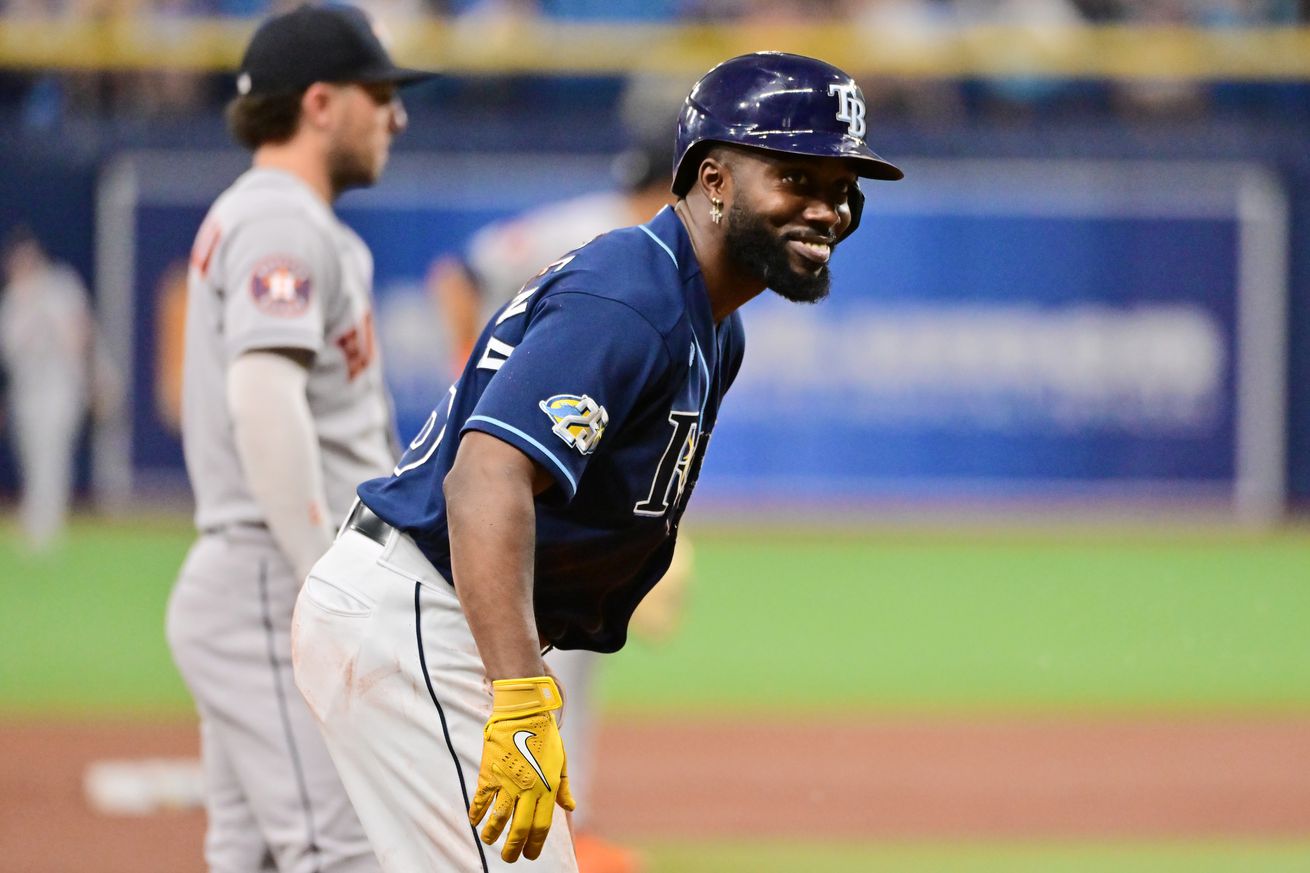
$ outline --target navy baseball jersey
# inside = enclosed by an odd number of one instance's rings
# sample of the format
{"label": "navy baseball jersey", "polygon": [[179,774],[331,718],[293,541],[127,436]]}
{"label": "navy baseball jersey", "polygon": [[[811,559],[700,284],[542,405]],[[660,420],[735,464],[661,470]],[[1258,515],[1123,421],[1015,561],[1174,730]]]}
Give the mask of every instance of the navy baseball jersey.
{"label": "navy baseball jersey", "polygon": [[358,492],[363,502],[383,519],[409,534],[444,577],[451,579],[450,549],[442,484],[455,459],[460,434],[480,430],[519,448],[554,476],[554,485],[538,497],[534,605],[540,635],[557,647],[613,652],[623,647],[632,610],[667,570],[679,521],[695,483],[723,395],[739,371],[745,340],[737,313],[715,324],[698,262],[681,221],[667,206],[648,224],[610,232],[547,266],[489,320],[461,376],[409,445],[391,477],[364,482]]}

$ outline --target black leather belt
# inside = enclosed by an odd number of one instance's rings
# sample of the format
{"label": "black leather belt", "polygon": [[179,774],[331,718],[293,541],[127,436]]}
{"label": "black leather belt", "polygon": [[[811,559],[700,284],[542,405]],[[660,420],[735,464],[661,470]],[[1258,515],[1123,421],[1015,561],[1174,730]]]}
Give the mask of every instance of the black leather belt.
{"label": "black leather belt", "polygon": [[243,531],[268,531],[266,523],[254,521],[237,521],[221,525],[210,526],[201,528],[199,532],[203,535],[221,535]]}
{"label": "black leather belt", "polygon": [[344,527],[358,532],[378,544],[385,546],[394,527],[385,521],[361,502],[357,501],[346,521]]}

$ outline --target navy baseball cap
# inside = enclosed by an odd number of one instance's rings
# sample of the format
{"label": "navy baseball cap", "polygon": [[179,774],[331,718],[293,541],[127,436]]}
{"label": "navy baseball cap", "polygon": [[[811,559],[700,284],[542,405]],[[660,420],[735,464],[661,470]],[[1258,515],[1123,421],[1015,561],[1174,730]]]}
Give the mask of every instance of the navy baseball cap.
{"label": "navy baseball cap", "polygon": [[304,89],[315,82],[342,83],[348,82],[409,84],[436,76],[431,72],[397,67],[391,60],[367,15],[358,8],[341,5],[312,5],[306,4],[286,13],[269,18],[254,33],[241,61],[237,82],[238,93],[242,95],[293,92]]}

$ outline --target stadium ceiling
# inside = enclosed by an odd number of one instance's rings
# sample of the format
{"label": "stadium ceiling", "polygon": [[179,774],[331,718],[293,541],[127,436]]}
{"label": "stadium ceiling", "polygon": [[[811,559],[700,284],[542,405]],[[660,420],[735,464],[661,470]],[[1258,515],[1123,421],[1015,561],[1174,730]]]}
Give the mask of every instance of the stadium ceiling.
{"label": "stadium ceiling", "polygon": [[[532,20],[459,20],[434,18],[390,24],[392,50],[400,62],[462,75],[529,74],[553,75],[651,73],[693,78],[721,59],[750,51],[773,49],[815,55],[866,77],[929,78],[977,78],[1019,76],[1090,79],[1142,79],[1310,81],[1310,28],[1214,29],[1106,26],[1065,28],[1010,26],[900,30],[868,27],[853,22],[777,27],[582,24]],[[97,22],[11,17],[0,21],[0,70],[123,70],[176,69],[215,72],[232,71],[255,24],[252,20],[174,17],[109,19]]]}

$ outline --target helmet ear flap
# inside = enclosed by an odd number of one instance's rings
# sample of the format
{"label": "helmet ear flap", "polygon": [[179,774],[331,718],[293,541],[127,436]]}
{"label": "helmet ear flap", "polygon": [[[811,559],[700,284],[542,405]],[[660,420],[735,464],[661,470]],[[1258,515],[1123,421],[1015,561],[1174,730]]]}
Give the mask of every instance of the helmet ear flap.
{"label": "helmet ear flap", "polygon": [[686,197],[695,185],[700,167],[707,154],[716,143],[710,140],[703,140],[694,144],[687,149],[675,169],[674,180],[671,189],[676,198]]}
{"label": "helmet ear flap", "polygon": [[859,226],[865,201],[865,197],[857,182],[850,190],[848,197],[848,204],[851,216],[851,222],[838,241],[843,240],[852,234]]}

